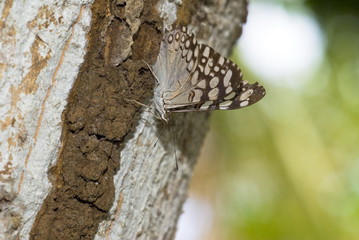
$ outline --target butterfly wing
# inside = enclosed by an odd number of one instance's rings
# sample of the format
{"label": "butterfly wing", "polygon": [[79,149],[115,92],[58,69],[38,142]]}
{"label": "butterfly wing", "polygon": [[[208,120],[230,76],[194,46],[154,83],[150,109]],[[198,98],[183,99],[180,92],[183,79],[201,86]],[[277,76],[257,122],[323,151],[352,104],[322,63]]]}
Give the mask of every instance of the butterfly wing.
{"label": "butterfly wing", "polygon": [[207,101],[199,103],[192,105],[173,107],[171,109],[172,112],[184,112],[199,111],[222,110],[232,110],[242,108],[253,104],[257,102],[263,98],[266,93],[264,88],[257,83],[253,84],[244,83],[242,87],[231,93],[227,96],[221,99]]}
{"label": "butterfly wing", "polygon": [[165,32],[157,61],[153,67],[154,73],[159,80],[157,92],[160,92],[163,103],[163,108],[167,111],[177,112],[198,111],[203,111],[219,109],[235,109],[244,107],[252,104],[260,100],[265,94],[265,89],[256,83],[251,85],[242,80],[242,73],[236,64],[222,56],[210,47],[204,44],[198,44],[193,34],[189,34],[184,26]]}
{"label": "butterfly wing", "polygon": [[163,94],[167,96],[171,96],[174,92],[178,91],[188,78],[191,72],[191,68],[196,60],[196,57],[193,56],[193,50],[197,43],[196,39],[194,38],[193,34],[189,35],[187,32],[187,28],[183,27],[181,28],[176,28],[170,31],[166,30],[160,47],[160,51],[156,63],[152,67],[152,69],[157,78],[160,79],[158,86]]}

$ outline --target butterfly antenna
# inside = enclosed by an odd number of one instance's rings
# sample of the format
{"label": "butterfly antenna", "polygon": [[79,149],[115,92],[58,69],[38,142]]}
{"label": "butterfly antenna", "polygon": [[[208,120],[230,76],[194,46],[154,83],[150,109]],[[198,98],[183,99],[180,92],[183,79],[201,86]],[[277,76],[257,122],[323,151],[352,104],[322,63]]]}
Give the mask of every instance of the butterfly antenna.
{"label": "butterfly antenna", "polygon": [[174,132],[175,134],[174,129],[175,128],[172,128],[173,142],[174,146],[173,144],[174,148],[175,159],[176,167],[177,172],[178,170],[178,164],[176,150],[176,144],[175,137]]}
{"label": "butterfly antenna", "polygon": [[155,147],[160,139],[162,135],[166,129],[166,127],[164,127],[160,133],[160,134],[155,143],[153,147]]}

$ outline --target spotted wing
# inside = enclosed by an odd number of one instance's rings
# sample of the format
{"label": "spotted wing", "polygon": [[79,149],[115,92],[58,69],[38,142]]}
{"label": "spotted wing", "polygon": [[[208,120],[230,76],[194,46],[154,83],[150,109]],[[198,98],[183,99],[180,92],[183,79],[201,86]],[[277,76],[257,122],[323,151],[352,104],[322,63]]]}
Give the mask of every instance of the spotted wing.
{"label": "spotted wing", "polygon": [[257,84],[250,85],[242,80],[242,74],[238,66],[231,61],[223,57],[209,46],[202,44],[198,44],[193,34],[189,34],[184,26],[165,32],[157,62],[153,67],[153,71],[159,80],[159,86],[165,109],[169,111],[177,112],[181,111],[200,111],[220,109],[234,109],[244,107],[259,101],[265,94],[265,89]]}
{"label": "spotted wing", "polygon": [[253,84],[249,84],[243,81],[242,86],[234,91],[224,98],[202,102],[192,105],[183,106],[170,109],[173,112],[184,112],[199,111],[222,110],[232,110],[245,107],[253,104],[257,102],[263,98],[266,93],[264,88],[257,83]]}

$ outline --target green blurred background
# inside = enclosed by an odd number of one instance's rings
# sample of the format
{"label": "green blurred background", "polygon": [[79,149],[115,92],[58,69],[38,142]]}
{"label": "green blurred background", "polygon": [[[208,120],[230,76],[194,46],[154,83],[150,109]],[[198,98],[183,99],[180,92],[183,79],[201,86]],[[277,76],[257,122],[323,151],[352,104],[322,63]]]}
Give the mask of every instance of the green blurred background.
{"label": "green blurred background", "polygon": [[248,22],[244,27],[244,33],[231,57],[240,67],[249,82],[259,81],[267,90],[266,97],[253,106],[236,111],[216,111],[212,113],[211,127],[194,174],[189,197],[179,224],[178,240],[215,239],[265,240],[269,239],[304,240],[354,240],[359,239],[359,1],[312,0],[308,1],[273,1],[250,1]]}

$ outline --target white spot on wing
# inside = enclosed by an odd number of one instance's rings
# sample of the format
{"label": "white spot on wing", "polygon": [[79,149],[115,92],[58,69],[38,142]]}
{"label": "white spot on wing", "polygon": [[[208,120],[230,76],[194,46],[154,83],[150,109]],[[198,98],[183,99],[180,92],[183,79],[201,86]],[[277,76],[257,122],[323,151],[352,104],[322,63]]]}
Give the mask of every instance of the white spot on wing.
{"label": "white spot on wing", "polygon": [[227,94],[231,92],[231,91],[234,89],[230,86],[226,88],[225,93],[227,93]]}
{"label": "white spot on wing", "polygon": [[197,89],[194,90],[195,95],[193,99],[193,102],[199,102],[201,98],[201,97],[203,94],[203,92],[201,90]]}
{"label": "white spot on wing", "polygon": [[223,65],[225,59],[223,59],[225,58],[221,56],[218,61],[219,65]]}
{"label": "white spot on wing", "polygon": [[213,67],[213,58],[209,58],[208,61],[208,65],[211,67]]}
{"label": "white spot on wing", "polygon": [[190,40],[187,39],[185,43],[185,47],[188,48],[189,48],[190,44]]}
{"label": "white spot on wing", "polygon": [[210,69],[211,69],[209,65],[208,66],[208,62],[207,65],[205,67],[204,74],[207,75],[210,73]]}
{"label": "white spot on wing", "polygon": [[213,104],[213,101],[208,101],[204,103],[200,108],[202,110],[207,110],[209,106]]}
{"label": "white spot on wing", "polygon": [[199,72],[197,71],[196,70],[192,76],[191,81],[192,85],[196,85],[197,84]]}
{"label": "white spot on wing", "polygon": [[223,98],[226,100],[232,99],[237,95],[235,94],[237,93],[233,92],[229,94],[229,95]]}
{"label": "white spot on wing", "polygon": [[211,88],[215,88],[218,84],[219,82],[219,78],[217,77],[213,77],[210,81],[210,83],[209,84]]}
{"label": "white spot on wing", "polygon": [[194,65],[194,60],[192,59],[189,63],[187,67],[187,69],[190,73],[193,69]]}
{"label": "white spot on wing", "polygon": [[185,35],[182,35],[181,40],[182,43],[185,42]]}
{"label": "white spot on wing", "polygon": [[229,84],[229,82],[232,76],[232,70],[229,69],[226,74],[223,80],[224,82],[224,86],[226,86],[226,88]]}
{"label": "white spot on wing", "polygon": [[248,89],[248,90],[241,94],[239,100],[242,101],[246,99],[252,95],[253,93],[253,89]]}
{"label": "white spot on wing", "polygon": [[189,62],[191,60],[193,52],[192,50],[189,50],[186,57],[186,61]]}
{"label": "white spot on wing", "polygon": [[248,105],[249,101],[244,101],[240,103],[240,107],[244,107]]}
{"label": "white spot on wing", "polygon": [[199,87],[205,89],[206,87],[206,82],[207,81],[203,80],[201,81],[196,85]]}
{"label": "white spot on wing", "polygon": [[206,46],[203,53],[203,56],[208,57],[209,57],[210,49],[208,46]]}
{"label": "white spot on wing", "polygon": [[233,101],[225,101],[221,103],[218,105],[221,107],[227,107],[232,104]]}
{"label": "white spot on wing", "polygon": [[198,53],[199,49],[198,48],[198,44],[195,48],[194,53],[194,57],[198,57]]}
{"label": "white spot on wing", "polygon": [[213,100],[217,99],[219,91],[219,89],[217,88],[213,88],[208,94],[209,98],[212,100]]}

